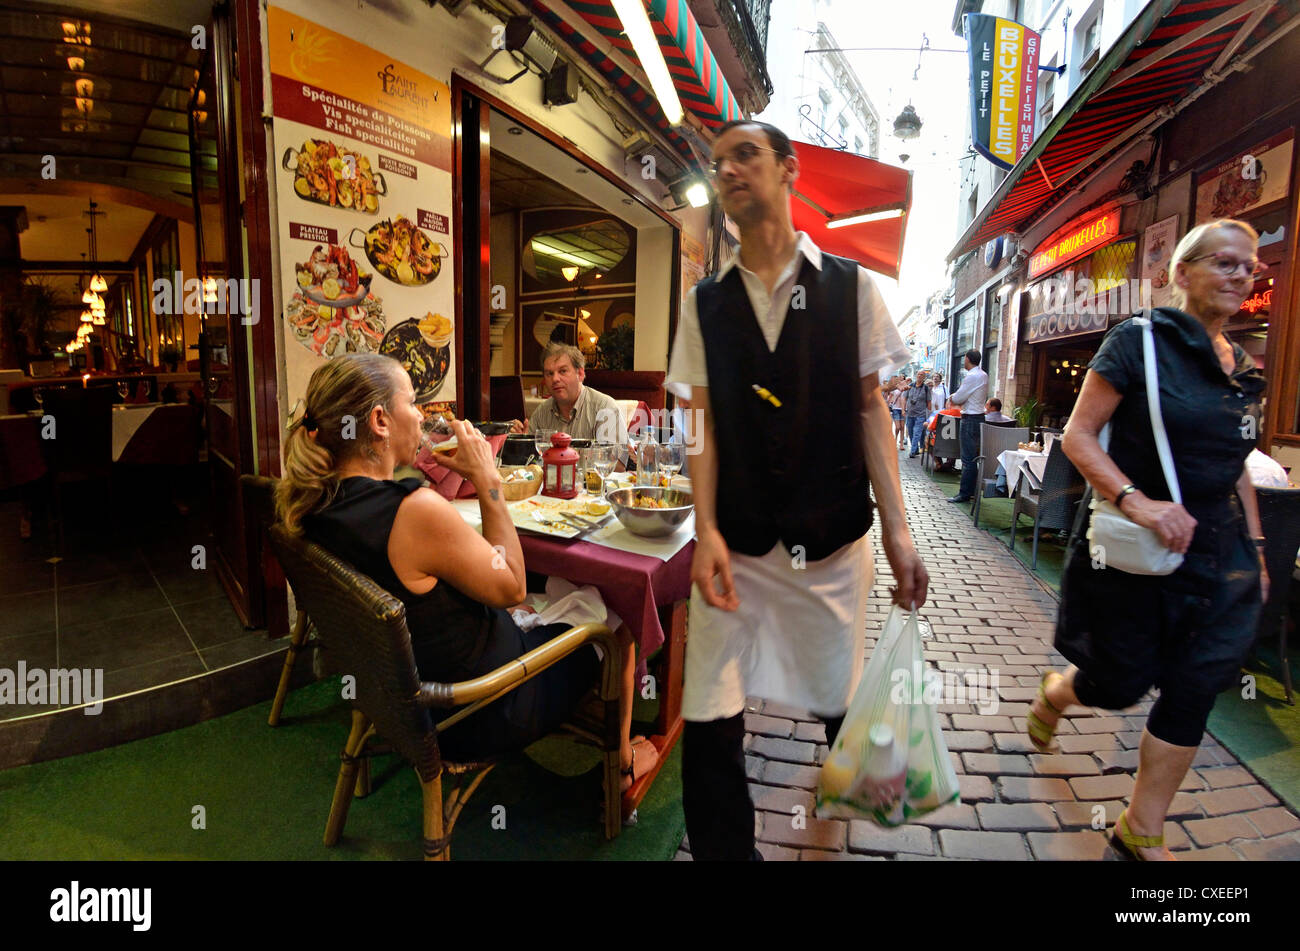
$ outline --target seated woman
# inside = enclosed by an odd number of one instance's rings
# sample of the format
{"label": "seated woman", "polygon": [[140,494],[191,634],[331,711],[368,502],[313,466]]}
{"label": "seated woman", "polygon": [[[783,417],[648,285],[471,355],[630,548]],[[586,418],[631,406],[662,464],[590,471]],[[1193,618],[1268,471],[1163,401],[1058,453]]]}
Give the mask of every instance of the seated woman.
{"label": "seated woman", "polygon": [[[416,478],[393,481],[395,467],[412,463],[420,447],[422,416],[409,375],[395,359],[375,354],[349,354],[329,360],[311,375],[304,416],[289,432],[277,502],[277,514],[289,531],[300,532],[353,565],[404,603],[418,672],[421,679],[452,683],[482,676],[562,633],[571,625],[559,623],[522,631],[506,610],[526,598],[525,567],[518,537],[506,508],[492,450],[481,434],[465,421],[451,422],[460,446],[452,455],[439,455],[446,466],[471,481],[477,491],[482,519],[482,535],[468,525],[447,501]],[[564,723],[599,676],[599,652],[582,648],[440,735],[440,748],[450,760],[472,760],[520,749]],[[635,651],[625,626],[618,633],[623,686],[621,702],[623,790],[653,766],[658,751],[645,739],[630,740]]]}

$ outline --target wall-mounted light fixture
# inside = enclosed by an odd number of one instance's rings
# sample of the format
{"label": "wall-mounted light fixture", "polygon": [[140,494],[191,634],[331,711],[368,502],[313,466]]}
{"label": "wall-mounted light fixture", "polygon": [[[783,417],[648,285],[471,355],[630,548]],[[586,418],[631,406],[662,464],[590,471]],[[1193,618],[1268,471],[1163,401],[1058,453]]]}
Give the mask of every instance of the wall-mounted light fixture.
{"label": "wall-mounted light fixture", "polygon": [[612,0],[612,4],[623,26],[624,31],[650,82],[652,90],[670,125],[676,126],[682,122],[684,112],[673,81],[642,0]]}

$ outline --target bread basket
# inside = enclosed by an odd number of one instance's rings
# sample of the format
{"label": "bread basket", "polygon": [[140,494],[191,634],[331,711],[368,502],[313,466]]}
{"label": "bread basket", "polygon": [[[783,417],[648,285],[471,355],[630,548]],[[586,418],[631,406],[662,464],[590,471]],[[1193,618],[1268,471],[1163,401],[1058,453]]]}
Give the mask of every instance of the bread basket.
{"label": "bread basket", "polygon": [[[536,465],[524,466],[502,466],[499,471],[503,480],[503,496],[508,502],[520,501],[539,493],[543,485],[543,476],[542,469]],[[504,481],[511,472],[525,468],[532,471],[535,477],[530,481],[508,482]]]}

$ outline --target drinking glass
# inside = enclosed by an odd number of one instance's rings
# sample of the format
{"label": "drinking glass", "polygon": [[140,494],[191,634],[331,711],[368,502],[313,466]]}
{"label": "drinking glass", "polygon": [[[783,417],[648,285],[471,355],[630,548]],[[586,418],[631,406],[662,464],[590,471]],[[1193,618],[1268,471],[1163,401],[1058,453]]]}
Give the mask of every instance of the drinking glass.
{"label": "drinking glass", "polygon": [[431,452],[435,452],[435,447],[454,436],[454,432],[446,419],[441,415],[436,413],[425,418],[421,424],[421,446]]}
{"label": "drinking glass", "polygon": [[591,463],[601,478],[601,498],[606,499],[606,480],[614,462],[614,446],[610,443],[594,443],[589,450]]}
{"label": "drinking glass", "polygon": [[38,407],[43,409],[43,404],[45,393],[43,388],[38,387],[33,389],[33,397]]}
{"label": "drinking glass", "polygon": [[118,380],[116,383],[116,388],[119,395],[124,402],[130,391],[129,383],[127,380]]}
{"label": "drinking glass", "polygon": [[660,443],[657,450],[659,471],[667,480],[666,485],[671,486],[672,478],[681,470],[684,460],[684,446],[679,443]]}
{"label": "drinking glass", "polygon": [[551,438],[556,431],[548,429],[539,429],[534,430],[534,441],[537,454],[540,460],[544,452],[551,447]]}

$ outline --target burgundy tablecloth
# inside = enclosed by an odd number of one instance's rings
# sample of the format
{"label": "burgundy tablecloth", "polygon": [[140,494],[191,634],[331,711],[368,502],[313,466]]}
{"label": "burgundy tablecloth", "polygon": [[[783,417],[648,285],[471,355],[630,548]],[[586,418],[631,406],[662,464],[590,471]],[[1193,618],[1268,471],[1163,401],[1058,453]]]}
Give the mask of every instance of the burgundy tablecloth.
{"label": "burgundy tablecloth", "polygon": [[34,481],[44,476],[47,470],[42,451],[40,435],[40,417],[25,414],[0,417],[0,490]]}
{"label": "burgundy tablecloth", "polygon": [[658,609],[690,596],[690,566],[695,543],[691,542],[667,562],[651,556],[639,555],[581,541],[566,541],[521,532],[519,536],[527,569],[550,576],[558,576],[576,584],[591,584],[599,590],[606,604],[624,620],[639,646],[642,661],[660,648],[666,639],[659,620]]}

